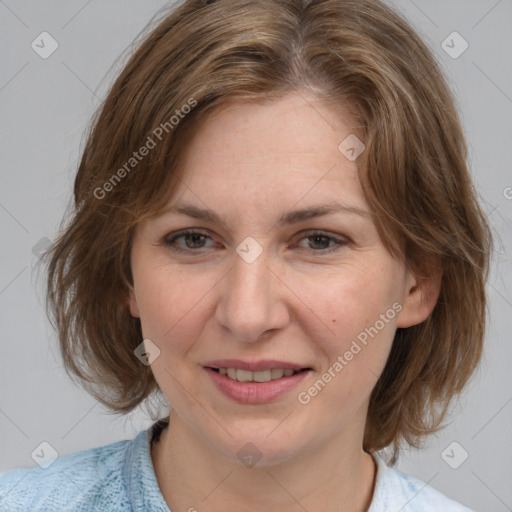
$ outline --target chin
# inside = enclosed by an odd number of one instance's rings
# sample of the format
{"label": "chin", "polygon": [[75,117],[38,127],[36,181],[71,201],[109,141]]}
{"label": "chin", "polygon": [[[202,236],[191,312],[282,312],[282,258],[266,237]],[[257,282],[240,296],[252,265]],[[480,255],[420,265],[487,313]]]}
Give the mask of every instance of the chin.
{"label": "chin", "polygon": [[253,435],[247,433],[224,438],[225,442],[217,446],[218,451],[225,457],[240,464],[249,468],[254,466],[259,467],[269,467],[274,466],[291,459],[301,451],[295,441],[288,436],[269,434],[275,426],[275,422],[272,428],[266,429],[261,429]]}

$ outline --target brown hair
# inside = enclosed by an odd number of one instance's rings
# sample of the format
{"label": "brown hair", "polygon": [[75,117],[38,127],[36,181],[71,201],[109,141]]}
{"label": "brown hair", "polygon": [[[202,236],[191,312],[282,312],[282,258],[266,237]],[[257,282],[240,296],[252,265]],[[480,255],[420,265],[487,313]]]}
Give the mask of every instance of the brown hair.
{"label": "brown hair", "polygon": [[131,284],[130,255],[132,235],[138,222],[156,215],[179,185],[179,158],[188,140],[208,114],[230,101],[272,100],[294,91],[308,91],[332,105],[349,105],[362,129],[366,149],[358,160],[361,183],[385,248],[419,272],[430,273],[429,262],[438,261],[442,269],[441,292],[434,310],[427,320],[416,326],[397,330],[389,360],[372,393],[364,438],[364,449],[372,452],[392,444],[395,461],[402,441],[418,447],[421,437],[440,428],[452,398],[463,389],[481,358],[486,316],[485,290],[492,240],[490,230],[479,204],[468,172],[465,141],[451,93],[433,56],[412,28],[397,14],[378,0],[235,0],[201,1],[187,0],[171,11],[143,38],[111,88],[93,120],[74,185],[74,204],[70,219],[48,251],[47,312],[57,330],[66,371],[112,411],[127,413],[158,389],[152,370],[133,355],[142,338],[140,320],[130,316],[126,295]]}

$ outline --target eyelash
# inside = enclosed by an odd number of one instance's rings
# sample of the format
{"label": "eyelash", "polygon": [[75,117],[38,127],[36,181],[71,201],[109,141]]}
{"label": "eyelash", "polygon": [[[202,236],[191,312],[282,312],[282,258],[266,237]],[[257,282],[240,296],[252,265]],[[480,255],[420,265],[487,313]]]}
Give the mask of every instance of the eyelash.
{"label": "eyelash", "polygon": [[[196,252],[196,253],[205,248],[202,247],[195,249],[184,249],[175,245],[175,241],[188,235],[198,235],[212,239],[207,233],[193,229],[186,229],[188,230],[183,230],[176,233],[170,238],[167,236],[164,241],[164,245],[168,247],[173,251],[180,253],[185,253],[190,254]],[[315,250],[317,249],[310,249],[314,252],[324,254],[329,254],[338,250],[349,243],[347,239],[336,237],[321,231],[311,231],[301,238],[301,240],[310,238],[321,237],[333,241],[337,244],[329,248]]]}

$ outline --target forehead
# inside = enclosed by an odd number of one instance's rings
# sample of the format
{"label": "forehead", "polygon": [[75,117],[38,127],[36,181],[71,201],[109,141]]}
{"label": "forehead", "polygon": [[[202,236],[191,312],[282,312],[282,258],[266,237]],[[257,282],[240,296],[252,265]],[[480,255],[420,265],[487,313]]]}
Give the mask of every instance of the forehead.
{"label": "forehead", "polygon": [[262,99],[242,102],[230,102],[205,115],[189,145],[193,152],[206,145],[220,145],[216,150],[222,150],[222,154],[232,156],[239,160],[249,155],[264,158],[269,152],[273,154],[284,153],[318,153],[320,143],[324,148],[328,144],[332,144],[332,149],[336,149],[339,143],[338,139],[358,131],[358,127],[348,110],[340,106],[336,110],[324,103],[321,99],[305,93],[292,93],[279,99],[270,101]]}
{"label": "forehead", "polygon": [[341,194],[361,195],[356,161],[350,161],[339,149],[340,143],[348,137],[359,133],[356,123],[347,111],[333,109],[317,98],[300,94],[291,94],[278,100],[268,101],[233,102],[215,110],[201,124],[183,151],[180,168],[180,176],[189,190],[183,190],[183,185],[176,195],[186,194],[190,196],[193,191],[208,192],[208,198],[214,198],[217,189],[245,195],[250,194],[254,201],[277,196],[298,200],[300,194],[329,196],[333,200]]}

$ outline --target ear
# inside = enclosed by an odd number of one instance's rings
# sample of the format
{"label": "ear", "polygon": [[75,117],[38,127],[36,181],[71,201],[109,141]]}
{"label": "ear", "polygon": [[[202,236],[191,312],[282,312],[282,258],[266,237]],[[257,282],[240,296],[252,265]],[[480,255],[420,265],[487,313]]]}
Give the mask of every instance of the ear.
{"label": "ear", "polygon": [[404,328],[419,324],[426,320],[432,312],[437,302],[441,290],[442,268],[438,260],[434,264],[430,264],[427,268],[423,268],[415,271],[408,269],[406,282],[405,293],[402,304],[403,307],[399,314],[398,318],[397,327]]}
{"label": "ear", "polygon": [[135,318],[139,318],[140,314],[136,299],[135,293],[134,293],[133,289],[130,289],[128,295],[128,300],[127,300],[131,316]]}

